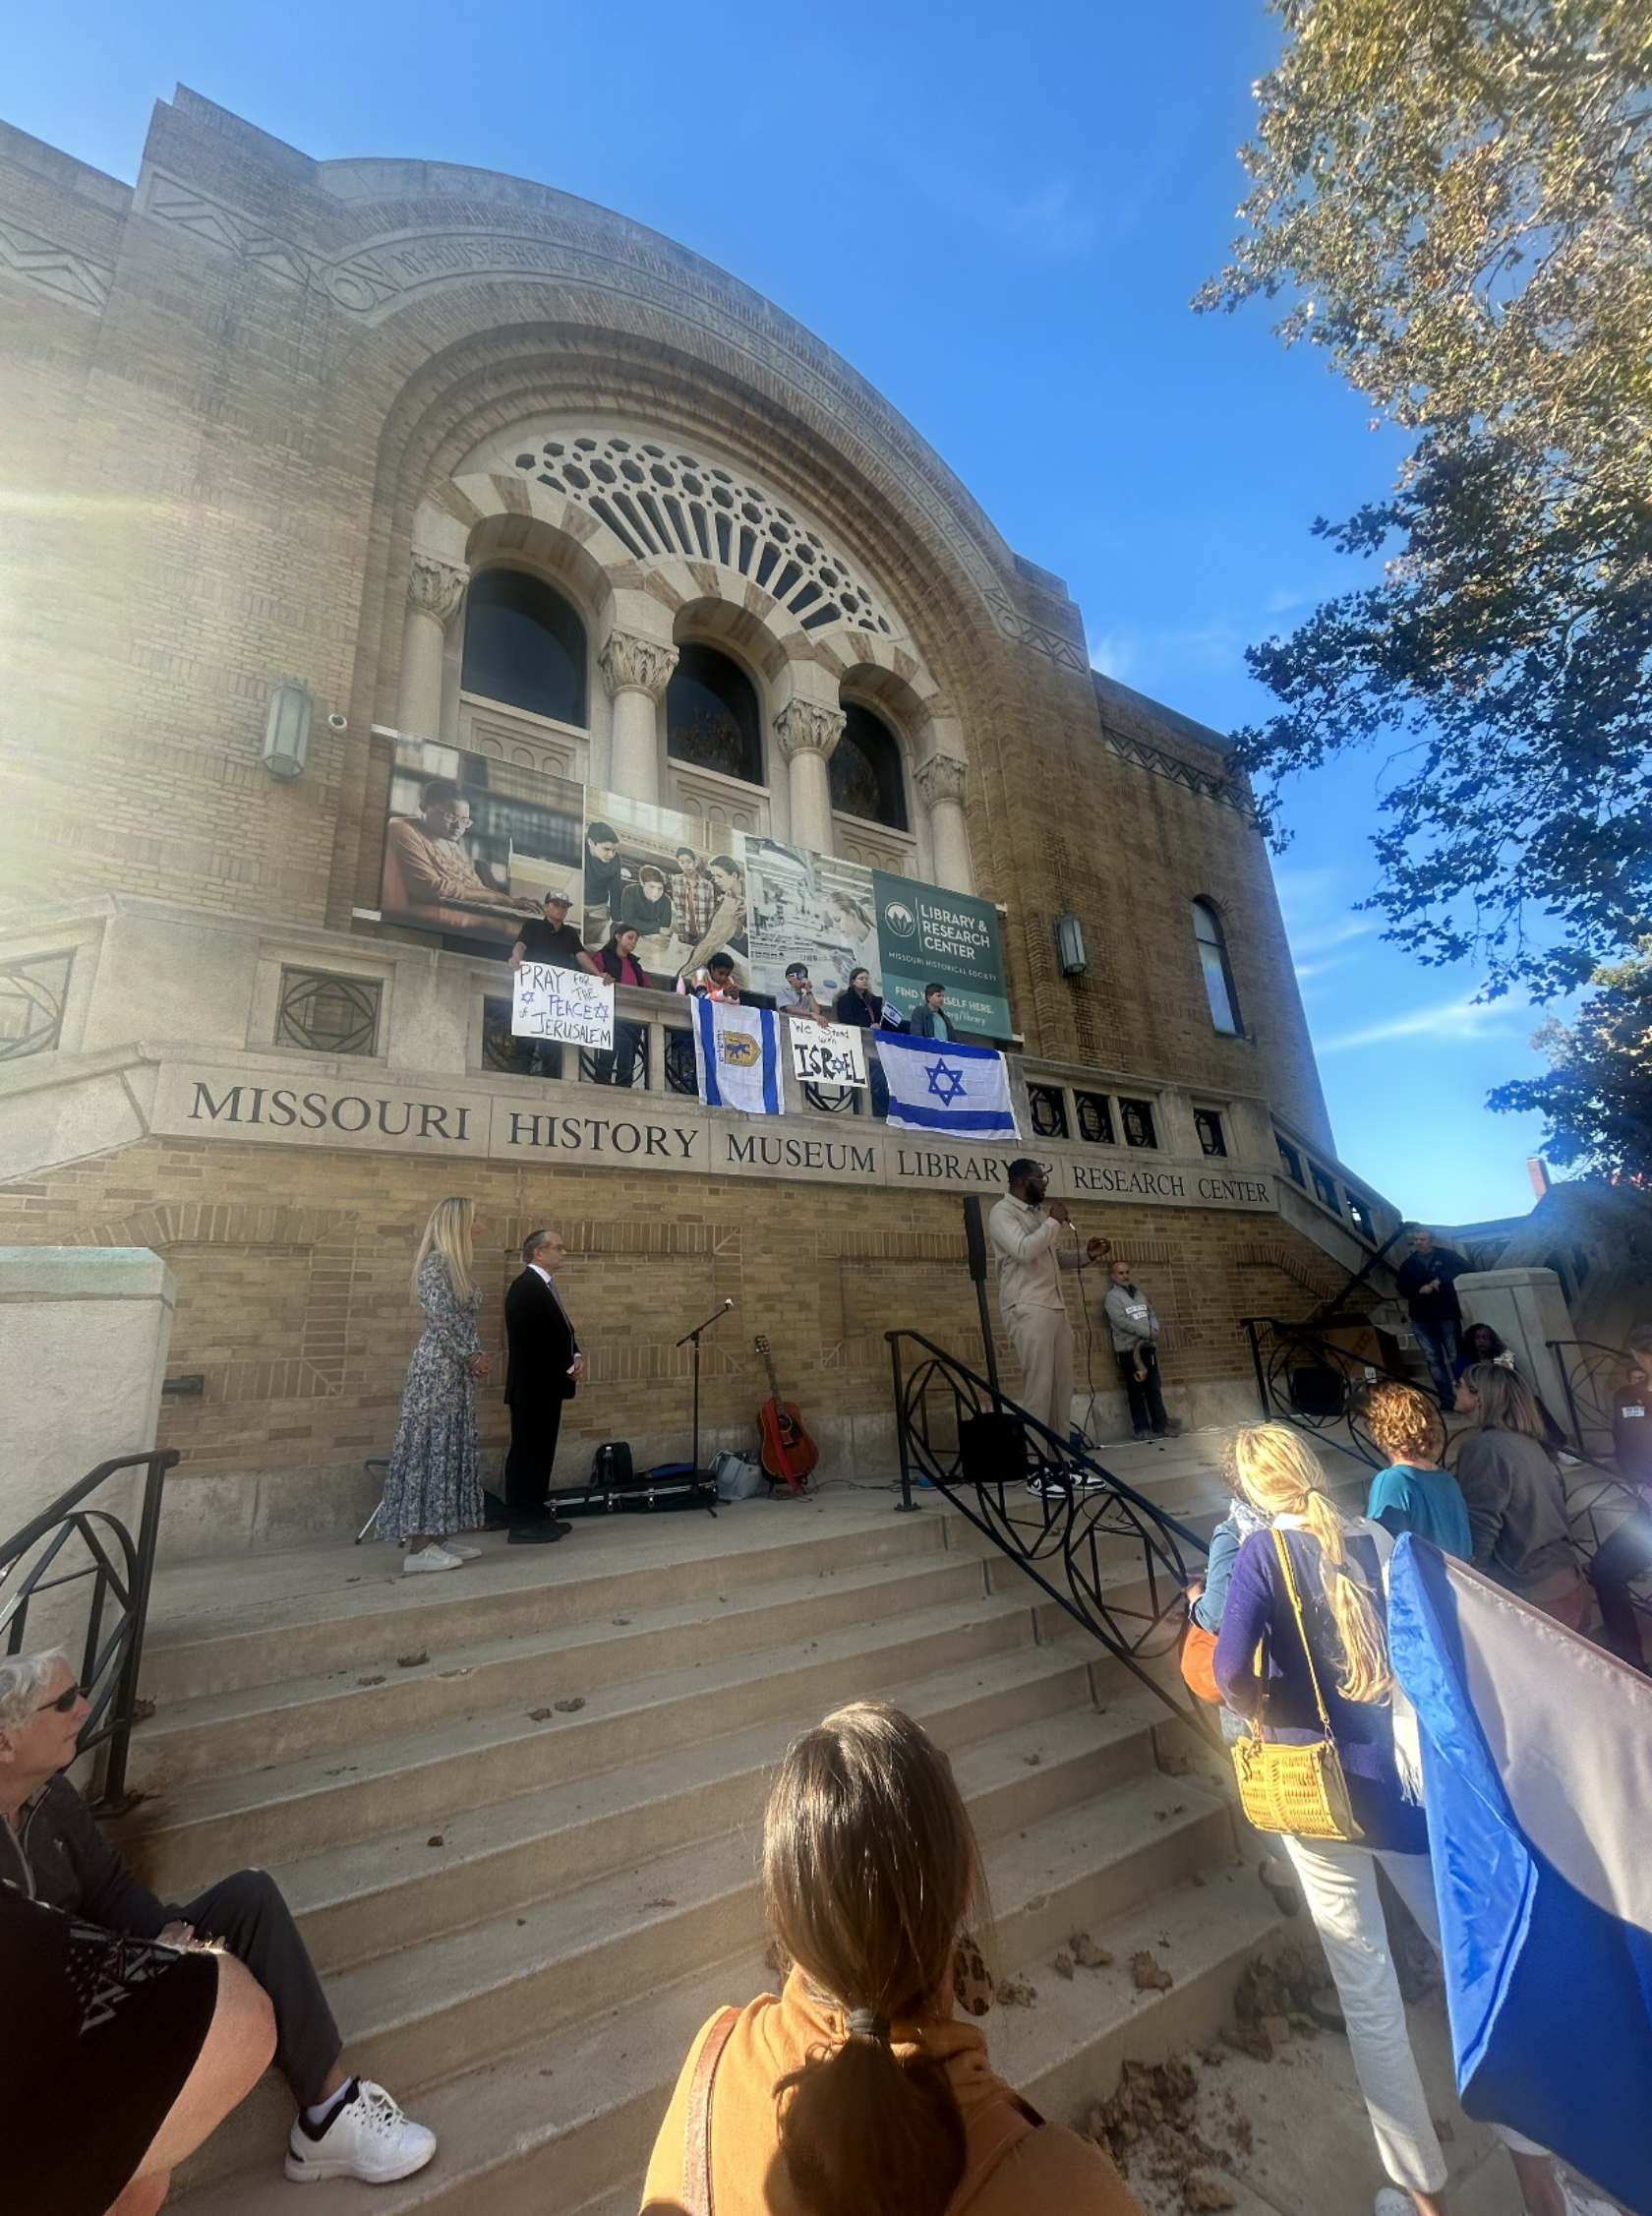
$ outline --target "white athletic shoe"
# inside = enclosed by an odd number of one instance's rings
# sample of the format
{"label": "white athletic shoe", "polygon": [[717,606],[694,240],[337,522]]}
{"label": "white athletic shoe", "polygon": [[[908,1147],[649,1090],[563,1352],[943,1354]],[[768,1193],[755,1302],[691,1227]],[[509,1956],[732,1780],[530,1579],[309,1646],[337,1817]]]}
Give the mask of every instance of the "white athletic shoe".
{"label": "white athletic shoe", "polygon": [[300,2117],[293,2122],[283,2170],[288,2181],[305,2183],[345,2176],[370,2184],[387,2184],[413,2175],[432,2160],[438,2143],[431,2129],[406,2118],[384,2088],[370,2080],[358,2079],[323,2133],[312,2137]]}
{"label": "white athletic shoe", "polygon": [[461,1542],[454,1538],[449,1537],[441,1542],[444,1551],[462,1563],[479,1559],[482,1551],[479,1547]]}
{"label": "white athletic shoe", "polygon": [[403,1564],[403,1575],[411,1575],[455,1570],[461,1566],[460,1556],[438,1543],[432,1542],[420,1551],[408,1551]]}
{"label": "white athletic shoe", "polygon": [[1034,1476],[1027,1481],[1026,1491],[1036,1498],[1053,1499],[1067,1498],[1071,1488],[1068,1476],[1049,1473]]}

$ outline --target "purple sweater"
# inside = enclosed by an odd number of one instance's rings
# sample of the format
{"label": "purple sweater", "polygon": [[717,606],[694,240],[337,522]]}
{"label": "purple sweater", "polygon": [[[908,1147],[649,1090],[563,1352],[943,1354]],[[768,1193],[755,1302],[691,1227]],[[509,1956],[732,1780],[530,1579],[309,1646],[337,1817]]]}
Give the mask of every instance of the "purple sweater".
{"label": "purple sweater", "polygon": [[[1269,1528],[1245,1538],[1234,1566],[1213,1661],[1215,1680],[1228,1707],[1246,1716],[1265,1708],[1265,1737],[1302,1744],[1323,1736],[1304,1649]],[[1394,1759],[1391,1709],[1387,1702],[1350,1703],[1338,1689],[1340,1644],[1331,1612],[1324,1596],[1319,1543],[1306,1529],[1285,1531],[1318,1679],[1348,1787],[1350,1803],[1366,1846],[1412,1854],[1429,1851],[1423,1808],[1403,1800]],[[1350,1532],[1347,1547],[1381,1605],[1383,1587],[1377,1546],[1369,1536]],[[1265,1647],[1261,1679],[1253,1666],[1259,1643]]]}

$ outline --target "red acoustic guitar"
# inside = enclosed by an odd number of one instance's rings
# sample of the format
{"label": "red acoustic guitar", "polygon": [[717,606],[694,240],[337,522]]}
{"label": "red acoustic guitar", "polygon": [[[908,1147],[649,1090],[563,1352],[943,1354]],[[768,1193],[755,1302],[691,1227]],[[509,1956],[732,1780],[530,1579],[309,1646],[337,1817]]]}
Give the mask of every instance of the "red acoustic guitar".
{"label": "red acoustic guitar", "polygon": [[819,1460],[819,1450],[805,1430],[797,1405],[782,1401],[768,1338],[758,1334],[754,1342],[755,1350],[764,1357],[772,1395],[758,1409],[761,1467],[772,1482],[784,1481],[795,1495],[802,1492]]}

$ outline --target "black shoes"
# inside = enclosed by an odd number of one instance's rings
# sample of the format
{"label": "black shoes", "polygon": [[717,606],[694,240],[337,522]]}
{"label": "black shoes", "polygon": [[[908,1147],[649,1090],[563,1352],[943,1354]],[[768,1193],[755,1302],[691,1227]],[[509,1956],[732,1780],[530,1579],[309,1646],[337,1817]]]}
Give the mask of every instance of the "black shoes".
{"label": "black shoes", "polygon": [[507,1544],[535,1544],[552,1543],[568,1534],[572,1528],[569,1524],[547,1517],[536,1523],[515,1526],[509,1530]]}

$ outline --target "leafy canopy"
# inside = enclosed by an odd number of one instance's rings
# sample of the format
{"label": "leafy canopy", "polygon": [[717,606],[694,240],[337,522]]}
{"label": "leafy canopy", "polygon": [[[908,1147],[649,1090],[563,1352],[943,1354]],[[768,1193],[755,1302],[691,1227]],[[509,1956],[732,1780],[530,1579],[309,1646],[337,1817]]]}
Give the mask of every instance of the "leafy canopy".
{"label": "leafy canopy", "polygon": [[1327,602],[1292,636],[1250,648],[1248,658],[1282,712],[1235,737],[1276,839],[1279,781],[1347,748],[1386,739],[1393,747],[1376,841],[1388,934],[1429,962],[1480,957],[1492,994],[1519,982],[1541,996],[1572,985],[1647,928],[1652,868],[1652,6],[1626,0],[1270,0],[1286,26],[1282,62],[1259,87],[1259,138],[1242,154],[1252,180],[1233,262],[1195,303],[1231,310],[1254,295],[1288,298],[1279,335],[1320,344],[1380,412],[1418,436],[1390,497],[1318,532],[1349,555],[1384,558],[1379,580]]}
{"label": "leafy canopy", "polygon": [[1646,939],[1635,959],[1597,971],[1590,983],[1596,988],[1567,1028],[1551,1017],[1531,1042],[1549,1057],[1550,1072],[1542,1078],[1512,1082],[1493,1091],[1489,1104],[1500,1110],[1536,1109],[1547,1117],[1546,1148],[1557,1164],[1652,1182],[1652,939]]}

